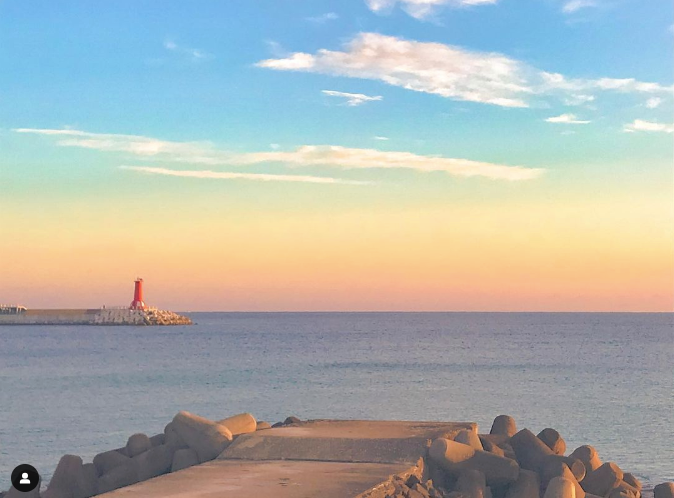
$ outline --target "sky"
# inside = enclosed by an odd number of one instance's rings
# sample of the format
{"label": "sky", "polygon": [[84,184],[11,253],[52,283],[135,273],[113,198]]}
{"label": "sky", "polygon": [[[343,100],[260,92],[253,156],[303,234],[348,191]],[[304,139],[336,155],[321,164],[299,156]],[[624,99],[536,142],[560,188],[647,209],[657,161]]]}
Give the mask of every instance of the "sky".
{"label": "sky", "polygon": [[124,305],[131,301],[134,278],[144,277],[148,304],[173,310],[300,311],[668,311],[674,310],[674,77],[674,4],[669,0],[192,0],[38,1],[0,0],[0,210],[4,219],[0,233],[0,302],[35,307],[90,307]]}

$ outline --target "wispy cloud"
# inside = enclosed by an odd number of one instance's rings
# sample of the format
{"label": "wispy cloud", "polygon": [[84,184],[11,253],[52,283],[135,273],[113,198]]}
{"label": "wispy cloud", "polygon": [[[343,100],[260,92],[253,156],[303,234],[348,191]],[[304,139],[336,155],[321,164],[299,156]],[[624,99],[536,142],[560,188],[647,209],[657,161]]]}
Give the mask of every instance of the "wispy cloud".
{"label": "wispy cloud", "polygon": [[279,162],[296,166],[320,165],[337,167],[347,169],[410,169],[426,172],[444,172],[451,175],[465,177],[480,176],[494,179],[519,180],[534,179],[543,173],[542,169],[512,166],[461,159],[421,155],[408,152],[389,152],[372,149],[350,148],[330,145],[316,146],[310,146],[306,145],[289,152],[273,152],[249,153],[240,159],[251,164],[266,162]]}
{"label": "wispy cloud", "polygon": [[178,162],[184,162],[213,165],[227,164],[234,155],[217,149],[207,142],[181,142],[160,140],[155,138],[135,135],[94,133],[79,130],[63,129],[41,129],[21,128],[13,130],[18,133],[33,134],[56,137],[58,146],[85,148],[108,152],[119,152],[128,153],[139,157],[165,159]]}
{"label": "wispy cloud", "polygon": [[328,12],[321,15],[308,17],[304,18],[308,21],[317,24],[324,24],[330,21],[336,20],[340,17],[336,13],[332,12]]}
{"label": "wispy cloud", "polygon": [[[57,138],[57,146],[79,147],[111,152],[123,152],[139,158],[213,166],[240,166],[270,163],[279,163],[289,166],[325,166],[346,169],[407,169],[425,172],[444,172],[453,176],[511,180],[524,180],[536,178],[543,173],[543,169],[507,165],[455,158],[420,155],[409,152],[388,152],[372,149],[350,148],[332,145],[303,145],[289,151],[234,153],[217,149],[208,143],[192,142],[174,142],[133,135],[99,134],[76,130],[34,129],[25,128],[13,130],[19,133],[29,133]],[[182,176],[195,175],[188,170]],[[217,173],[211,171],[203,174],[210,175]],[[343,183],[347,180],[332,179]]]}
{"label": "wispy cloud", "polygon": [[362,33],[352,40],[343,52],[322,49],[315,55],[304,53],[295,53],[283,59],[271,59],[259,62],[258,66],[271,69],[303,71],[358,78],[379,80],[411,90],[435,94],[454,99],[488,103],[511,107],[526,107],[521,95],[531,93],[520,74],[522,70],[518,62],[497,54],[476,53],[437,43],[422,43],[374,33]]}
{"label": "wispy cloud", "polygon": [[322,90],[322,93],[329,96],[342,98],[346,99],[346,105],[351,106],[358,106],[371,101],[379,101],[383,100],[383,96],[370,96],[363,94],[342,92],[330,90]]}
{"label": "wispy cloud", "polygon": [[388,141],[389,139],[388,137],[382,136],[374,136],[373,139],[380,141]]}
{"label": "wispy cloud", "polygon": [[547,118],[545,121],[550,123],[573,124],[587,124],[591,122],[587,120],[579,120],[576,115],[572,114],[560,114],[562,115]]}
{"label": "wispy cloud", "polygon": [[287,55],[288,51],[284,49],[280,43],[274,40],[266,40],[265,42],[271,54],[276,57],[283,57]]}
{"label": "wispy cloud", "polygon": [[646,132],[651,132],[674,133],[674,124],[670,124],[654,122],[638,119],[636,119],[631,123],[624,125],[623,130],[626,132],[637,132],[641,131]]}
{"label": "wispy cloud", "polygon": [[211,54],[206,53],[199,49],[183,47],[171,40],[165,40],[163,45],[166,50],[179,54],[181,54],[195,61],[204,60],[212,58]]}
{"label": "wispy cloud", "polygon": [[595,97],[592,95],[576,94],[572,94],[564,99],[564,104],[571,106],[579,106],[587,104],[594,101]]}
{"label": "wispy cloud", "polygon": [[592,0],[570,0],[564,3],[561,11],[567,14],[571,14],[583,9],[596,6],[596,2]]}
{"label": "wispy cloud", "polygon": [[650,109],[654,109],[660,106],[662,102],[662,99],[657,97],[652,97],[654,98],[650,98],[646,101],[645,106]]}
{"label": "wispy cloud", "polygon": [[570,79],[561,74],[538,70],[524,63],[501,54],[477,52],[438,43],[421,42],[373,33],[361,33],[346,44],[344,51],[319,50],[316,54],[297,52],[281,58],[259,61],[256,66],[275,70],[308,72],[364,79],[377,80],[413,91],[429,93],[456,100],[477,102],[506,107],[529,107],[531,99],[544,97],[571,98],[594,91],[603,91],[647,93],[672,92],[672,88],[655,83],[641,82],[631,78]]}
{"label": "wispy cloud", "polygon": [[398,4],[411,16],[418,19],[424,19],[432,15],[440,6],[465,7],[483,5],[496,4],[499,0],[365,0],[369,8],[373,11],[378,13],[383,12],[388,12]]}
{"label": "wispy cloud", "polygon": [[219,172],[207,170],[177,170],[159,167],[137,166],[131,166],[123,165],[118,168],[122,169],[152,175],[170,176],[174,177],[204,179],[233,180],[241,179],[246,180],[270,182],[285,182],[306,183],[329,184],[364,185],[369,185],[373,182],[354,181],[328,177],[324,177],[300,175],[288,175],[253,173],[225,172]]}

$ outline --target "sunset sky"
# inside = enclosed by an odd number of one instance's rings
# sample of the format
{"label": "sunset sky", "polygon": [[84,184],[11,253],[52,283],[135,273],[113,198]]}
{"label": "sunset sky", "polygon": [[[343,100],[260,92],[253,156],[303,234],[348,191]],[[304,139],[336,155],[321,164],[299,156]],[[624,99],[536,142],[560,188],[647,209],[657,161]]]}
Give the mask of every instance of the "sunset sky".
{"label": "sunset sky", "polygon": [[673,311],[674,307],[674,127],[673,110],[674,4],[669,0],[390,0],[70,1],[0,0],[0,274],[0,302],[35,307],[94,307],[130,303],[135,276],[145,278],[147,303],[175,310]]}

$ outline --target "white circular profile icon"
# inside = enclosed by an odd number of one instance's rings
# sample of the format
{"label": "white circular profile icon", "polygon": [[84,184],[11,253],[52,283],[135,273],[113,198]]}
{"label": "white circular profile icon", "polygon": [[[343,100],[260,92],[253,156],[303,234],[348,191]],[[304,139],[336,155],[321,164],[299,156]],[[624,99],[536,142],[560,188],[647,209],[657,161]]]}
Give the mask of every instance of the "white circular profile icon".
{"label": "white circular profile icon", "polygon": [[14,469],[11,474],[11,480],[13,488],[20,493],[26,493],[34,490],[40,483],[40,478],[39,474],[35,468],[28,464],[21,464]]}

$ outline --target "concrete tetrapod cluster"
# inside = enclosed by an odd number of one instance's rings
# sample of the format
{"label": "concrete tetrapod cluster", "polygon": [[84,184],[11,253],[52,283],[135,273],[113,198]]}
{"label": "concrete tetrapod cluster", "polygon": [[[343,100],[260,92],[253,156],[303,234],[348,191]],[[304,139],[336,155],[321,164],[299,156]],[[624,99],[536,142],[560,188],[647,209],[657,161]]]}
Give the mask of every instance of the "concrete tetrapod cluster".
{"label": "concrete tetrapod cluster", "polygon": [[193,323],[191,319],[187,317],[171,311],[155,309],[148,309],[143,312],[143,320],[145,325],[190,325]]}
{"label": "concrete tetrapod cluster", "polygon": [[[489,435],[482,435],[466,430],[459,432],[452,440],[441,438],[434,440],[429,448],[427,465],[429,478],[446,498],[642,498],[642,483],[630,473],[625,473],[613,462],[602,463],[595,449],[591,446],[581,446],[565,457],[566,443],[556,430],[547,427],[537,435],[527,429],[517,430],[514,419],[502,414],[495,419]],[[654,498],[674,498],[674,483],[663,483],[654,489]]]}
{"label": "concrete tetrapod cluster", "polygon": [[40,492],[39,486],[30,493],[22,493],[13,488],[6,493],[0,493],[0,498],[88,498],[215,459],[238,435],[269,428],[267,422],[258,422],[250,413],[243,413],[216,422],[181,410],[166,427],[163,433],[150,437],[144,434],[135,434],[129,437],[124,447],[104,452],[95,456],[92,463],[84,463],[79,456],[66,455],[61,458],[46,490]]}
{"label": "concrete tetrapod cluster", "polygon": [[[514,419],[501,415],[495,419],[489,434],[478,434],[475,424],[461,424],[461,430],[434,432],[432,437],[443,435],[425,446],[426,436],[415,444],[415,458],[421,457],[415,466],[360,494],[360,498],[645,498],[674,498],[674,482],[657,485],[652,494],[642,493],[642,483],[631,474],[625,473],[613,462],[603,463],[592,446],[581,446],[566,456],[566,442],[556,430],[547,428],[536,435],[527,429],[518,431]],[[143,434],[135,434],[129,437],[125,446],[96,455],[91,463],[84,463],[79,456],[65,455],[60,460],[47,489],[41,492],[39,486],[31,493],[21,493],[12,488],[6,493],[0,493],[0,498],[87,498],[210,461],[238,447],[247,447],[252,436],[245,436],[230,448],[230,444],[239,436],[271,428],[267,422],[258,422],[251,414],[245,413],[214,421],[186,412],[179,412],[160,434],[150,437]],[[356,443],[372,434],[361,434],[361,438],[342,437],[340,432],[328,442],[347,452],[363,448]],[[289,417],[273,427],[300,427],[294,433],[308,431],[297,417]],[[292,438],[270,437],[285,455]],[[389,455],[390,461],[410,463],[408,458],[401,460],[399,452]],[[305,445],[302,460],[316,459],[310,450],[307,454]],[[384,453],[392,446],[375,446],[377,455]],[[330,421],[334,431],[341,421]],[[323,438],[315,436],[312,445]]]}

